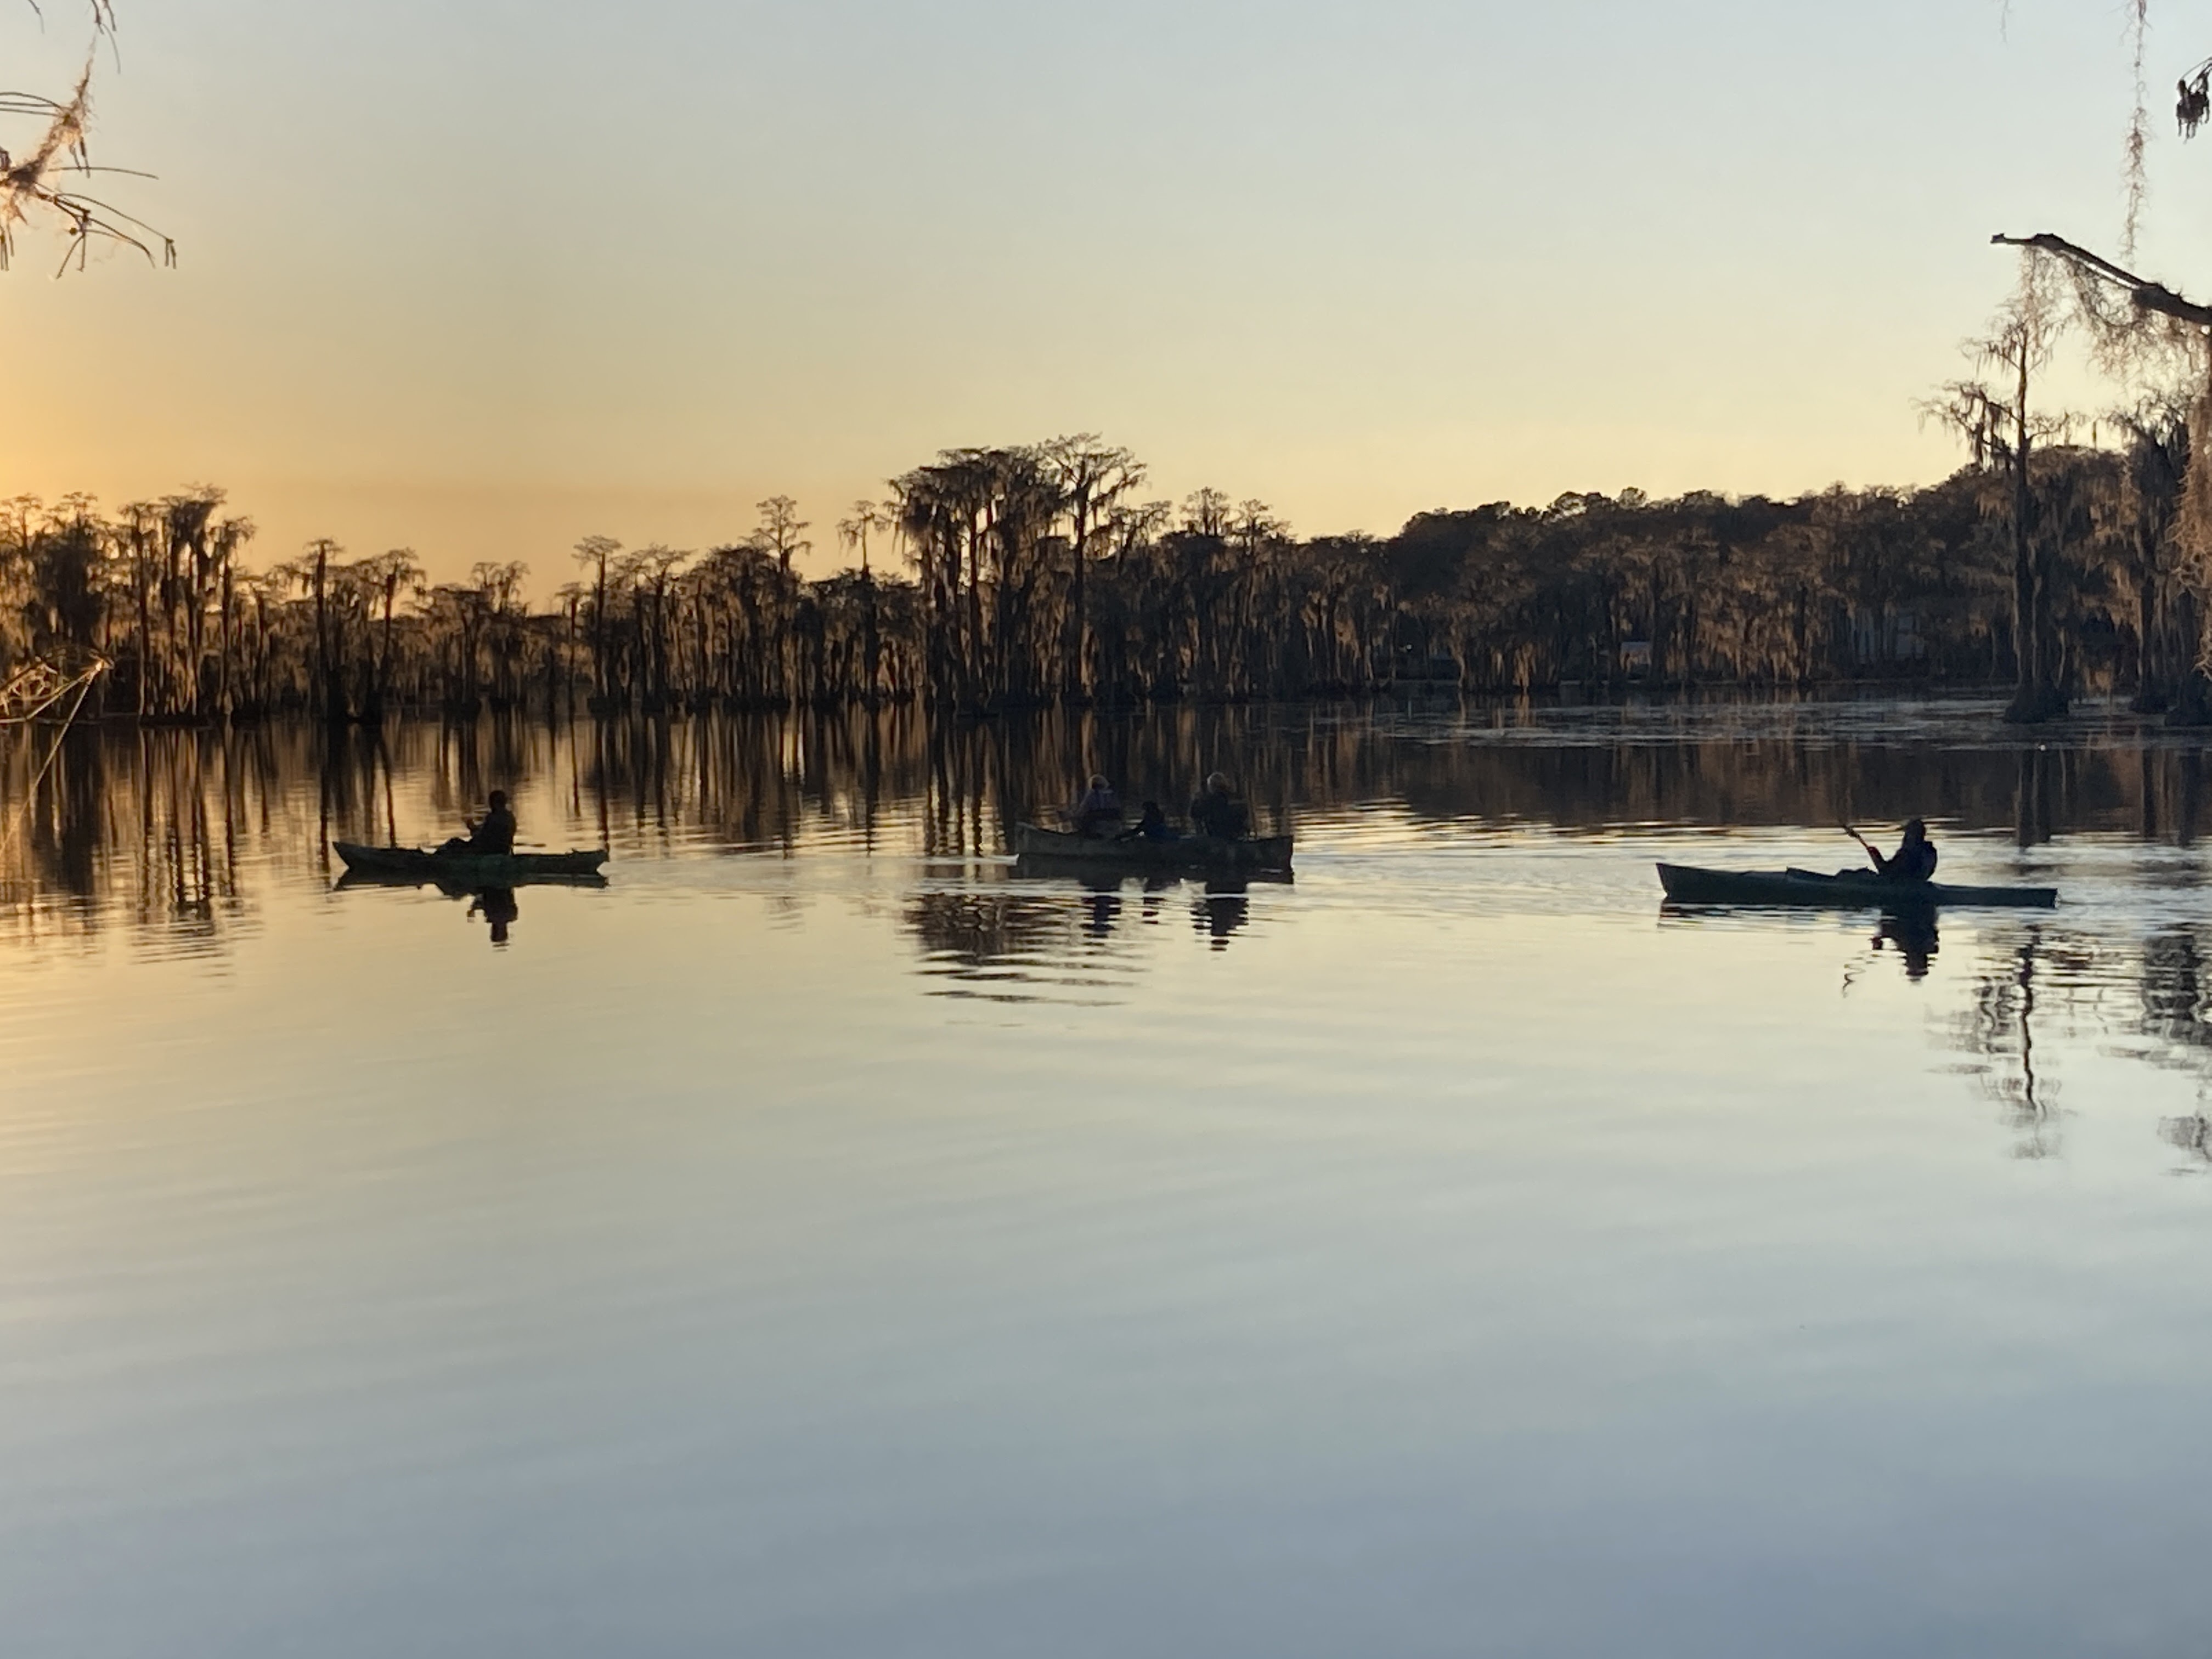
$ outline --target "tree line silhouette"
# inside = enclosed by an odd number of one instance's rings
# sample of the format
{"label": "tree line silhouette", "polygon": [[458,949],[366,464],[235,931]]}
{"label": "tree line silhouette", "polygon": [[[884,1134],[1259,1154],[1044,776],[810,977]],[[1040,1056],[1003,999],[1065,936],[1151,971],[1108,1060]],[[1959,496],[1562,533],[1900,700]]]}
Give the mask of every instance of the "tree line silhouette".
{"label": "tree line silhouette", "polygon": [[258,570],[245,562],[255,529],[206,486],[104,514],[90,497],[15,498],[0,520],[0,678],[26,659],[100,655],[112,664],[103,711],[155,722],[238,721],[289,711],[370,725],[400,709],[468,715],[483,708],[657,713],[917,703],[936,713],[986,716],[1028,708],[1334,697],[1415,682],[1480,693],[1809,685],[1842,681],[1991,683],[2021,676],[2025,611],[2031,666],[2058,694],[2121,690],[2146,710],[2193,706],[2203,605],[2175,544],[2191,434],[2183,407],[2154,400],[2110,420],[2108,442],[2008,447],[1963,417],[1973,458],[1948,480],[1921,489],[1837,488],[1797,498],[1569,494],[1541,507],[1494,504],[1417,514],[1394,536],[1297,536],[1263,503],[1203,489],[1178,504],[1144,497],[1144,465],[1088,434],[1029,446],[953,450],[893,481],[888,500],[857,501],[836,528],[846,568],[810,579],[798,567],[812,548],[792,498],[771,497],[750,534],[699,553],[588,536],[573,551],[573,577],[532,609],[521,563],[479,562],[465,580],[432,584],[411,549],[353,557],[329,539]]}

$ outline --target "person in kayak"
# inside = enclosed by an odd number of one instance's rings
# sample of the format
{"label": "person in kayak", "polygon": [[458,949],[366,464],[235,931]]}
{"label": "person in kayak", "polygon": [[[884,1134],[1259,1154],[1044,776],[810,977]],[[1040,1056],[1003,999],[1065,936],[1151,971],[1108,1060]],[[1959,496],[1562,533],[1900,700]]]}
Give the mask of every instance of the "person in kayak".
{"label": "person in kayak", "polygon": [[1936,848],[1928,836],[1923,820],[1917,817],[1905,823],[1898,853],[1887,856],[1854,831],[1850,831],[1862,844],[1878,872],[1887,880],[1909,883],[1925,883],[1931,880],[1939,860]]}
{"label": "person in kayak", "polygon": [[1201,792],[1191,802],[1188,817],[1196,833],[1221,840],[1238,840],[1249,834],[1250,817],[1245,805],[1232,794],[1229,780],[1224,774],[1217,771],[1209,775]]}
{"label": "person in kayak", "polygon": [[1079,835],[1088,836],[1095,836],[1119,829],[1124,815],[1117,796],[1104,775],[1092,775],[1086,792],[1066,815]]}
{"label": "person in kayak", "polygon": [[509,809],[505,792],[495,790],[488,797],[488,810],[483,818],[471,824],[468,836],[451,838],[437,849],[439,856],[503,856],[512,854],[517,829],[516,819]]}

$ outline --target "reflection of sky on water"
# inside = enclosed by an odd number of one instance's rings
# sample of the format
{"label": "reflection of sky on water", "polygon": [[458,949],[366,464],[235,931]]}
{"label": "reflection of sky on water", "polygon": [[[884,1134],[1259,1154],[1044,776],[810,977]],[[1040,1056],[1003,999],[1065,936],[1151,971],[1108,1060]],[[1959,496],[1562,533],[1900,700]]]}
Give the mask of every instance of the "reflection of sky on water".
{"label": "reflection of sky on water", "polygon": [[[1102,748],[1155,789],[1245,739],[1241,716],[1191,711],[1101,739],[975,733],[955,750],[809,725],[588,738],[404,730],[331,774],[303,732],[129,739],[4,867],[0,1099],[0,1615],[32,1652],[377,1653],[1864,1652],[2168,1650],[2195,1637],[2194,1537],[2212,1461],[2173,1431],[2212,1353],[2204,1227],[2203,1107],[2212,912],[2196,848],[2132,827],[2145,783],[2170,802],[2181,752],[2100,737],[2043,774],[2047,842],[1997,815],[1944,828],[1945,872],[2060,884],[2057,912],[1945,914],[1932,941],[1866,915],[1661,912],[1654,858],[1764,866],[1845,859],[1825,816],[1760,817],[1746,805],[1827,801],[1846,773],[1765,740],[1702,744],[1599,768],[1266,714],[1249,787],[1301,836],[1297,880],[1210,895],[1200,883],[1031,875],[1000,855],[1003,825]],[[503,951],[468,900],[410,888],[333,890],[323,841],[388,827],[427,842],[485,787],[515,788],[526,835],[615,847],[605,889],[520,888]],[[1969,799],[2000,801],[2016,755],[1902,759],[1886,789],[1965,779]]]}

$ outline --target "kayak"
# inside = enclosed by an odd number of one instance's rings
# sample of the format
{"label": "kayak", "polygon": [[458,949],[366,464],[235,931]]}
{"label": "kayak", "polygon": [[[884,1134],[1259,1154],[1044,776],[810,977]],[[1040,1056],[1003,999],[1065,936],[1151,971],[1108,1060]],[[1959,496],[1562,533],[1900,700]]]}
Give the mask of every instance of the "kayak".
{"label": "kayak", "polygon": [[413,848],[379,848],[339,842],[333,848],[351,874],[452,884],[499,887],[542,881],[596,877],[609,854],[605,849],[556,854],[445,854]]}
{"label": "kayak", "polygon": [[1827,874],[1796,868],[1762,872],[1720,871],[1660,863],[1656,867],[1668,900],[1675,903],[1780,905],[1837,908],[1923,908],[1940,906],[2051,908],[2057,898],[2055,888],[2020,886],[1970,886],[1893,880],[1870,871],[1862,874]]}
{"label": "kayak", "polygon": [[1189,836],[1166,842],[1152,842],[1131,835],[1087,836],[1018,823],[1014,829],[1013,850],[1020,857],[1113,865],[1121,867],[1285,871],[1291,867],[1293,842],[1288,836],[1225,840],[1203,836]]}

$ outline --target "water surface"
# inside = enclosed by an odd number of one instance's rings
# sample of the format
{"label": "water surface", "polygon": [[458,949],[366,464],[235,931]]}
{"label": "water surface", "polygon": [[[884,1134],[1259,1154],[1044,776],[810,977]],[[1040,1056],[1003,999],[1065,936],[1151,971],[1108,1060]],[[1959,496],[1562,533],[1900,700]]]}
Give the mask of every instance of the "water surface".
{"label": "water surface", "polygon": [[[939,733],[895,716],[387,731],[106,733],[11,740],[0,882],[0,1612],[14,1651],[42,1655],[785,1655],[2171,1653],[2197,1639],[2197,1554],[2212,1461],[2191,1428],[2211,1348],[2205,1085],[2212,1064],[2200,961],[2212,948],[2197,745],[2100,711],[2039,738],[2002,732],[1990,702],[1889,702],[1600,708],[1189,709]],[[1174,804],[1218,764],[1299,840],[1296,881],[1232,890],[1035,878],[1002,856],[1006,827],[1097,768]],[[1844,864],[1838,819],[1885,824],[1925,811],[1955,878],[2057,884],[2056,912],[1947,914],[1934,934],[1869,915],[1663,913],[1651,861]],[[491,787],[516,794],[526,838],[613,849],[605,888],[526,888],[500,902],[335,883],[332,840],[434,840]]]}

